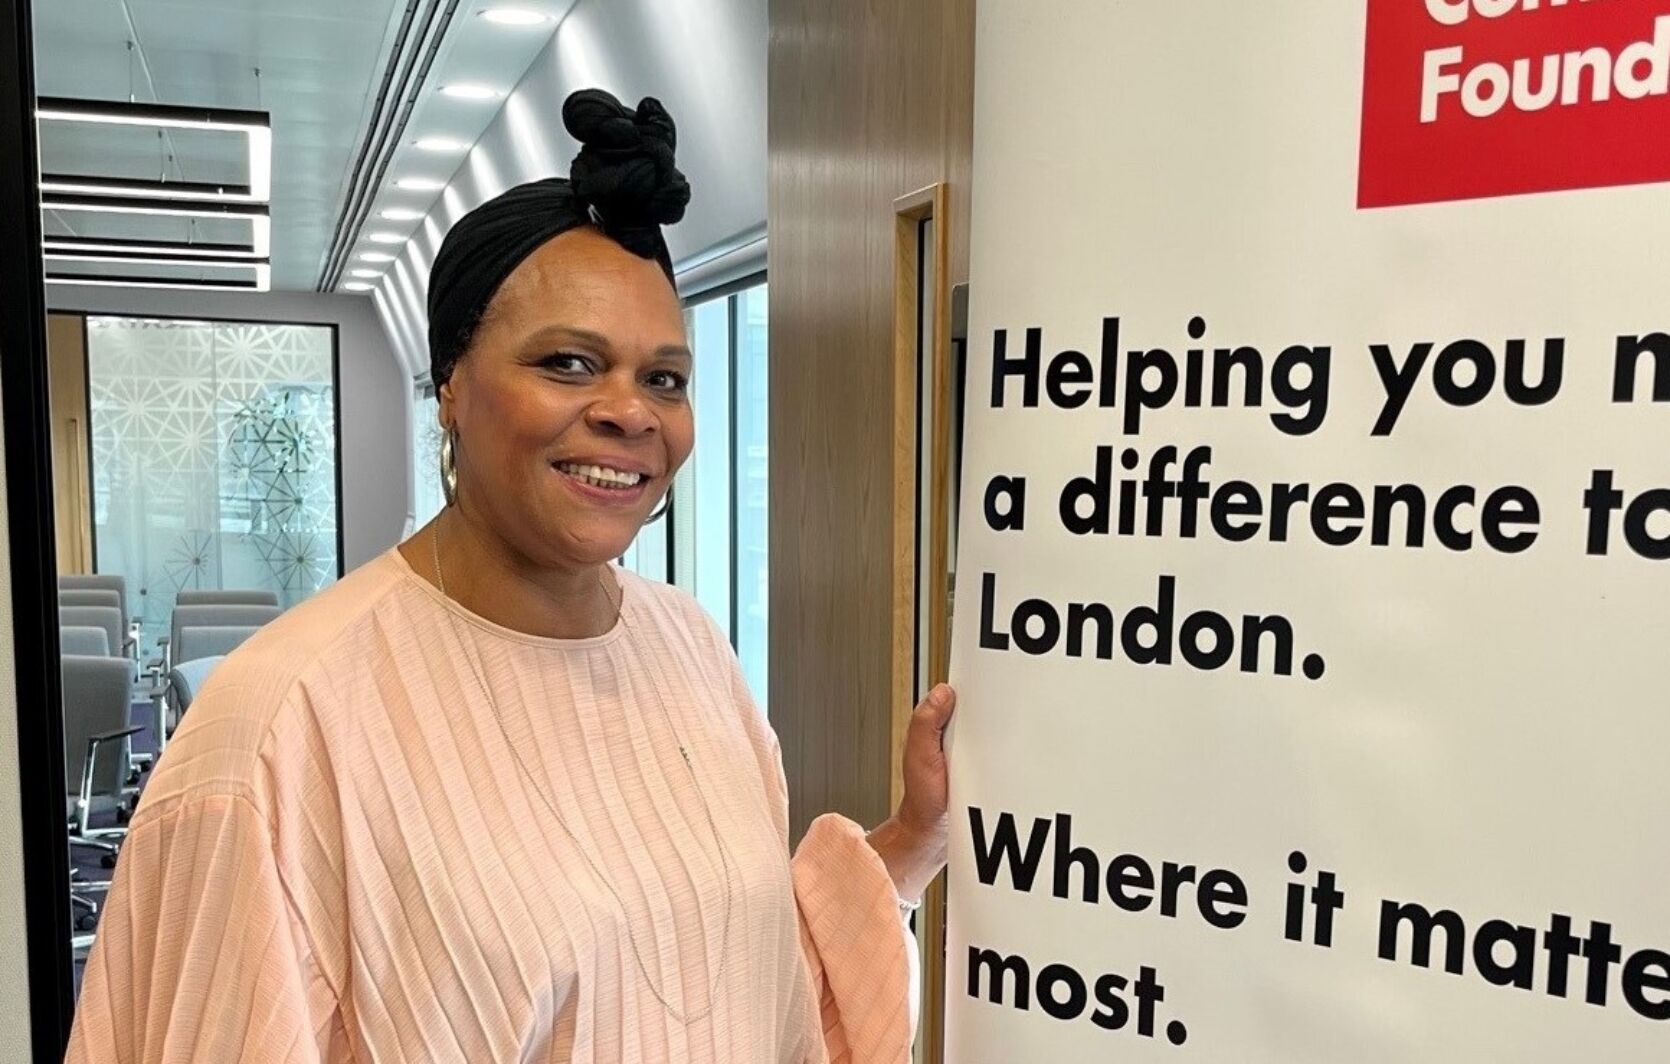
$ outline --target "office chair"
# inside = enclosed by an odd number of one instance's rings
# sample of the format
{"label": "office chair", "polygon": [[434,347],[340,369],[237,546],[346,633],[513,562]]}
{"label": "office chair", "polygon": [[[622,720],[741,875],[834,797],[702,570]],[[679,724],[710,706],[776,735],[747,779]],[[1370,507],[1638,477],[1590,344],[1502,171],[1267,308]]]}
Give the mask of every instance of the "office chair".
{"label": "office chair", "polygon": [[119,594],[112,589],[93,588],[89,589],[59,589],[58,600],[60,606],[107,606],[121,610],[121,600]]}
{"label": "office chair", "polygon": [[176,607],[202,605],[253,605],[276,606],[280,605],[277,591],[268,589],[185,589],[177,593]]}
{"label": "office chair", "polygon": [[190,604],[176,606],[172,617],[170,634],[164,641],[159,678],[166,675],[176,661],[186,660],[173,652],[178,645],[180,632],[183,627],[258,627],[279,616],[282,610],[273,605],[226,603],[222,604]]}
{"label": "office chair", "polygon": [[[59,592],[90,590],[114,591],[118,597],[116,605],[119,610],[127,638],[112,644],[112,653],[117,653],[117,647],[121,647],[121,652],[133,656],[137,678],[140,663],[139,642],[140,625],[129,608],[126,579],[122,574],[65,574],[58,577]],[[61,601],[61,605],[72,604]]]}
{"label": "office chair", "polygon": [[224,660],[224,656],[211,656],[190,660],[174,667],[169,676],[169,698],[174,708],[176,724],[188,709],[214,669]]}
{"label": "office chair", "polygon": [[170,670],[164,697],[167,704],[165,723],[170,737],[211,668],[259,630],[256,626],[191,626],[180,628],[177,653],[181,660]]}
{"label": "office chair", "polygon": [[61,592],[92,589],[115,591],[118,596],[117,605],[124,619],[131,618],[131,614],[128,608],[125,577],[118,574],[66,574],[58,576],[58,585]]}
{"label": "office chair", "polygon": [[66,769],[66,781],[74,788],[67,793],[66,816],[70,826],[70,845],[102,851],[104,867],[114,867],[119,845],[127,830],[122,827],[92,828],[91,819],[95,813],[117,813],[124,807],[130,770],[129,739],[142,729],[128,724],[133,688],[132,676],[123,658],[66,655],[61,659]]}
{"label": "office chair", "polygon": [[61,627],[98,627],[104,631],[109,651],[107,655],[123,661],[127,659],[117,656],[117,648],[124,647],[124,635],[120,610],[114,606],[76,606],[59,606],[59,622]]}
{"label": "office chair", "polygon": [[258,631],[258,625],[192,625],[179,629],[179,644],[174,654],[179,666],[202,658],[226,656]]}
{"label": "office chair", "polygon": [[[272,605],[228,604],[179,605],[174,610],[170,635],[161,641],[162,655],[150,666],[152,694],[157,706],[156,719],[159,752],[164,748],[167,738],[167,703],[168,678],[177,662],[183,663],[187,659],[178,655],[174,649],[180,646],[182,630],[186,628],[207,628],[256,629],[280,615],[282,610]],[[197,641],[197,646],[204,656],[212,656],[230,635],[222,634]]]}
{"label": "office chair", "polygon": [[62,654],[84,656],[107,657],[111,656],[106,630],[102,627],[67,625],[60,628],[60,650]]}

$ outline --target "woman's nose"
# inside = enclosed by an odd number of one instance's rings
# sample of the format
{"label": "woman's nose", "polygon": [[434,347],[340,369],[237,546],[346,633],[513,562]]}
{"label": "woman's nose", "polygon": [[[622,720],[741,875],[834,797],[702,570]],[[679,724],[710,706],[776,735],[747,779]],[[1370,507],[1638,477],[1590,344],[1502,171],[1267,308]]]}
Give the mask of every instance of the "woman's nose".
{"label": "woman's nose", "polygon": [[631,438],[654,433],[659,425],[656,417],[635,386],[606,386],[605,391],[586,410],[586,420],[594,430],[607,434]]}

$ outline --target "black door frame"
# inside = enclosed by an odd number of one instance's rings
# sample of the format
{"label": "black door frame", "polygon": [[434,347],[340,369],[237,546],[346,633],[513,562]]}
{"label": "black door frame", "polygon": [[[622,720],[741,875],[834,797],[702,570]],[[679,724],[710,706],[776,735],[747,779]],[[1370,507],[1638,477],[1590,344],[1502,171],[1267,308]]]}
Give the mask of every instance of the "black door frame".
{"label": "black door frame", "polygon": [[73,1007],[68,837],[65,828],[65,769],[60,701],[58,627],[56,621],[56,561],[45,328],[45,303],[39,201],[32,35],[29,0],[0,0],[0,415],[3,419],[17,733],[31,1034],[34,1059],[41,1064],[55,1064],[63,1058]]}

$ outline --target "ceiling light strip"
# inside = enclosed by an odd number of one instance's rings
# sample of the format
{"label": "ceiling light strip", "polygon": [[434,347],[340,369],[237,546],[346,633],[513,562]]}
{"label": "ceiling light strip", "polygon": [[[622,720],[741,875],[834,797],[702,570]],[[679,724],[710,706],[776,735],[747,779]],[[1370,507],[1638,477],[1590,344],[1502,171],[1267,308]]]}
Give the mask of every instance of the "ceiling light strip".
{"label": "ceiling light strip", "polygon": [[124,254],[104,254],[83,252],[45,251],[42,257],[47,260],[73,262],[88,262],[145,265],[161,265],[198,268],[227,269],[251,269],[269,264],[263,260],[245,260],[221,258],[200,258],[164,255]]}
{"label": "ceiling light strip", "polygon": [[151,128],[189,128],[246,132],[261,130],[270,131],[270,116],[265,112],[237,109],[107,101],[59,97],[38,97],[36,115],[40,120],[140,126]]}
{"label": "ceiling light strip", "polygon": [[42,196],[42,210],[103,213],[148,214],[197,217],[215,217],[270,218],[270,211],[266,204],[252,203],[197,202],[165,197],[137,197],[95,194],[67,195],[61,193]]}
{"label": "ceiling light strip", "polygon": [[37,118],[43,121],[64,121],[164,129],[192,129],[243,133],[246,138],[249,198],[265,203],[271,196],[272,145],[270,115],[265,112],[239,109],[168,105],[41,96],[37,101]]}
{"label": "ceiling light strip", "polygon": [[182,280],[154,277],[112,277],[47,273],[45,279],[48,283],[64,285],[169,289],[174,290],[204,290],[270,292],[270,267],[262,265],[257,267],[253,278],[246,280],[222,279]]}
{"label": "ceiling light strip", "polygon": [[112,237],[108,238],[47,235],[43,241],[43,251],[98,252],[164,257],[175,255],[222,258],[235,260],[259,258],[253,246],[237,244],[176,242]]}
{"label": "ceiling light strip", "polygon": [[189,182],[82,175],[42,174],[39,187],[42,193],[72,195],[100,195],[237,202],[261,202],[249,185],[232,183]]}

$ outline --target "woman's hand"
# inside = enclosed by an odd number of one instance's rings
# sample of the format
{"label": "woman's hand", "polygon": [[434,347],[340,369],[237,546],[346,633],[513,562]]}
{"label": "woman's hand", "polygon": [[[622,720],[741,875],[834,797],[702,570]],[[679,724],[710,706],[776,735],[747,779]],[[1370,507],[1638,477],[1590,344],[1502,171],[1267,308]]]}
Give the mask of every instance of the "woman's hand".
{"label": "woman's hand", "polygon": [[948,772],[942,737],[955,709],[955,694],[948,684],[938,684],[915,709],[910,720],[902,760],[904,796],[896,813],[868,835],[869,841],[886,866],[901,899],[918,899],[945,864],[948,829]]}

